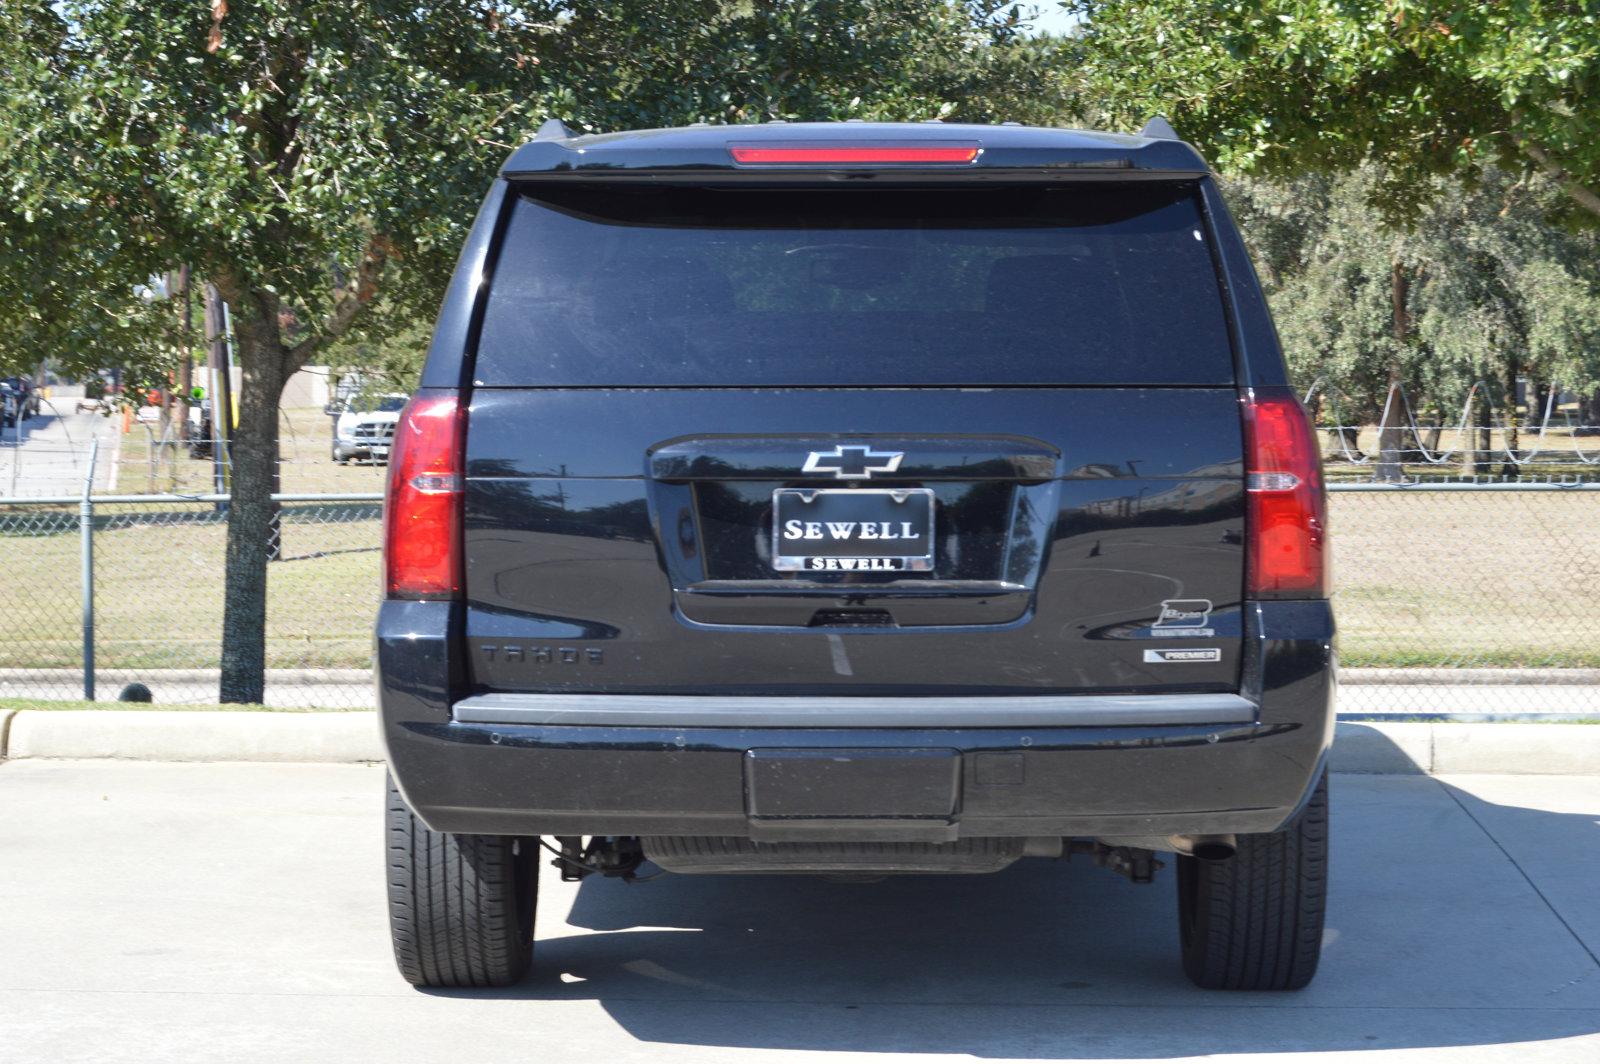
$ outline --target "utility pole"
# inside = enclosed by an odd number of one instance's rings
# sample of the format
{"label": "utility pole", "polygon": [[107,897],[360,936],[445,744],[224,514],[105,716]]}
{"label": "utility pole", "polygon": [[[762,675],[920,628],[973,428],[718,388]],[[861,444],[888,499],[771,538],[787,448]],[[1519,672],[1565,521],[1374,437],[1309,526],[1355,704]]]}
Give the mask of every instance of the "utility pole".
{"label": "utility pole", "polygon": [[180,295],[182,300],[181,314],[183,345],[183,354],[178,366],[178,373],[173,405],[173,414],[177,424],[176,437],[180,447],[189,441],[188,405],[193,386],[192,363],[193,309],[190,288],[190,268],[186,265],[180,267],[174,274],[174,293]]}
{"label": "utility pole", "polygon": [[[226,314],[221,296],[214,285],[207,283],[205,287],[204,326],[206,331],[208,368],[211,372],[213,385],[211,392],[212,449],[214,476],[214,489],[217,494],[228,494],[227,456],[231,445],[232,404],[231,399],[231,372],[226,333]],[[218,509],[226,511],[226,503],[219,503]]]}

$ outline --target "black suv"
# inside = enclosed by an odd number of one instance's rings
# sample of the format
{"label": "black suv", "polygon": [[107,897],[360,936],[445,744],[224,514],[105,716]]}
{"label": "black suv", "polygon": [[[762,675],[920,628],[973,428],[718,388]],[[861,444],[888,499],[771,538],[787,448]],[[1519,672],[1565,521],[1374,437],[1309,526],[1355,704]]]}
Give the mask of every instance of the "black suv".
{"label": "black suv", "polygon": [[1159,122],[1138,136],[1007,126],[849,123],[706,127],[576,136],[554,121],[507,160],[472,230],[442,310],[419,390],[401,417],[389,470],[385,599],[376,629],[381,712],[391,772],[389,893],[396,958],[411,983],[440,986],[508,984],[527,970],[541,845],[563,877],[632,875],[643,860],[676,873],[989,873],[1025,857],[1083,858],[1140,883],[1175,865],[1183,966],[1204,987],[1291,990],[1311,980],[1321,944],[1327,865],[1326,757],[1332,733],[1333,622],[1324,582],[1324,504],[1316,441],[1291,390],[1263,294],[1206,163]]}

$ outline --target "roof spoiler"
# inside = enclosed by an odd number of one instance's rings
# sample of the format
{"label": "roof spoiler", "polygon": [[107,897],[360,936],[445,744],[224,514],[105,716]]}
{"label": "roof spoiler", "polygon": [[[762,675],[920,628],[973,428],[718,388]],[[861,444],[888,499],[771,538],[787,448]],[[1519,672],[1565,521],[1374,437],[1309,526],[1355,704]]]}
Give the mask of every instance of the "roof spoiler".
{"label": "roof spoiler", "polygon": [[1140,131],[1139,135],[1149,139],[1170,140],[1177,141],[1181,139],[1166,118],[1160,115],[1155,115],[1149,119]]}
{"label": "roof spoiler", "polygon": [[534,137],[534,141],[561,139],[570,139],[578,135],[559,118],[550,118],[541,124]]}
{"label": "roof spoiler", "polygon": [[702,181],[712,177],[746,181],[833,182],[839,173],[870,170],[886,182],[948,181],[958,168],[988,181],[1002,169],[1014,180],[1091,178],[1111,172],[1130,179],[1200,177],[1209,171],[1203,159],[1158,118],[1145,127],[1144,137],[1108,137],[1092,131],[996,126],[933,126],[907,123],[869,124],[831,123],[780,125],[776,123],[627,131],[584,137],[559,117],[547,117],[533,139],[514,150],[499,170],[507,179],[567,181],[582,178]]}

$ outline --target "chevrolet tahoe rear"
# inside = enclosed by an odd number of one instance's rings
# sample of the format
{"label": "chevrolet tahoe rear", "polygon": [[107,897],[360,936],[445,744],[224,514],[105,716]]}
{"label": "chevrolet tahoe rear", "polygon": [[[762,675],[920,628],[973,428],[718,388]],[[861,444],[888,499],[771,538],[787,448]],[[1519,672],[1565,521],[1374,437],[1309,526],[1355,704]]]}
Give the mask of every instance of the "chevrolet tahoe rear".
{"label": "chevrolet tahoe rear", "polygon": [[1175,865],[1184,969],[1202,987],[1288,990],[1309,982],[1318,958],[1326,884],[1326,755],[1332,732],[1333,623],[1325,586],[1324,508],[1317,446],[1289,385],[1268,312],[1242,243],[1203,159],[1176,139],[1003,126],[783,124],[576,136],[554,122],[506,161],[467,240],[417,393],[400,419],[390,463],[385,596],[376,630],[380,704],[390,769],[390,906],[400,970],[417,985],[503,985],[528,969],[538,869],[546,857],[564,878],[631,875],[645,861],[670,872],[871,875],[994,872],[1020,859],[1082,858],[1141,883]]}

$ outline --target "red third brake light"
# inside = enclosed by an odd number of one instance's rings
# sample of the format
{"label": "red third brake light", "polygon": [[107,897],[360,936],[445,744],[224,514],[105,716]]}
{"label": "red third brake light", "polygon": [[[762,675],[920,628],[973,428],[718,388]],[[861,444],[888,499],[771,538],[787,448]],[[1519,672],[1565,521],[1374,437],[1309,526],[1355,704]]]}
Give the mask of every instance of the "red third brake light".
{"label": "red third brake light", "polygon": [[1326,594],[1326,509],[1319,448],[1305,411],[1289,389],[1263,388],[1246,393],[1242,406],[1246,448],[1247,526],[1247,598],[1318,598]]}
{"label": "red third brake light", "polygon": [[941,144],[935,145],[861,146],[733,146],[729,149],[734,161],[742,165],[825,164],[965,164],[973,162],[979,154],[979,146],[972,144]]}
{"label": "red third brake light", "polygon": [[464,412],[454,394],[418,394],[407,404],[397,423],[389,461],[387,502],[385,510],[385,563],[387,595],[394,598],[431,599],[456,597],[461,591],[461,507],[464,484],[463,469]]}

